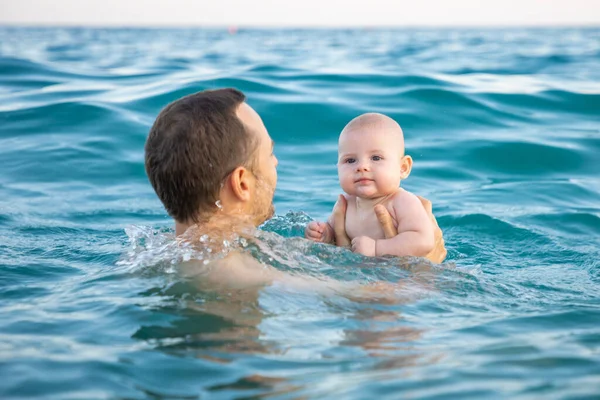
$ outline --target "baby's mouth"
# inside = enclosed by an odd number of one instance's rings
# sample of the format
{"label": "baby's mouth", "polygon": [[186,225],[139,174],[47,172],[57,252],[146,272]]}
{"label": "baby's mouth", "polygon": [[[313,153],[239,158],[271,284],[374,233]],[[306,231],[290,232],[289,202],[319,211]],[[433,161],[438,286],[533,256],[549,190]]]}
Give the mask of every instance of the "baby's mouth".
{"label": "baby's mouth", "polygon": [[366,184],[374,181],[372,180],[374,179],[364,178],[360,178],[356,180],[355,179],[355,183],[360,184]]}

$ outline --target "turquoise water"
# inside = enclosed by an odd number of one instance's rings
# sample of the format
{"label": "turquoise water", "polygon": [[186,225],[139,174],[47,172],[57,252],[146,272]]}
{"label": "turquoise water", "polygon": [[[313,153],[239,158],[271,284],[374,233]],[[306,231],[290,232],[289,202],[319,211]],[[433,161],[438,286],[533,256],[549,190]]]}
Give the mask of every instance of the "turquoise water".
{"label": "turquoise water", "polygon": [[[0,398],[326,398],[599,398],[600,387],[600,29],[242,31],[232,36],[221,30],[0,29]],[[274,138],[280,163],[275,218],[263,227],[262,247],[253,255],[291,273],[366,283],[379,280],[402,283],[397,304],[362,303],[339,296],[324,296],[277,285],[264,289],[254,301],[240,300],[235,293],[205,292],[175,271],[180,255],[172,248],[172,225],[145,178],[142,146],[158,110],[172,100],[195,91],[226,86],[242,89]],[[414,260],[366,260],[342,250],[310,244],[297,237],[308,219],[326,217],[339,191],[335,167],[337,134],[348,120],[368,110],[389,114],[402,124],[415,166],[404,187],[431,199],[450,253],[445,264],[431,267]]]}

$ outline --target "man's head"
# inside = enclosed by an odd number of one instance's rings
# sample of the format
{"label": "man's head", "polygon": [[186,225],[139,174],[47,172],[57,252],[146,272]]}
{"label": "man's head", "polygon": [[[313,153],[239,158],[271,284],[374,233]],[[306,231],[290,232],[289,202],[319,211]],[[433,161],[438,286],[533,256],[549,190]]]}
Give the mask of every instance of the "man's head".
{"label": "man's head", "polygon": [[272,215],[272,199],[276,182],[276,159],[272,154],[272,142],[258,114],[244,102],[245,95],[233,88],[199,92],[176,100],[165,107],[158,116],[150,131],[145,148],[145,160],[146,172],[155,191],[169,214],[180,224],[187,226],[210,219],[216,212],[238,213],[250,215],[259,224]]}
{"label": "man's head", "polygon": [[402,130],[396,121],[384,115],[376,113],[367,113],[355,118],[346,125],[339,137],[338,166],[338,173],[341,187],[346,193],[363,198],[374,198],[384,196],[391,193],[397,189],[401,180],[407,178],[412,168],[412,157],[404,155],[404,139]]}

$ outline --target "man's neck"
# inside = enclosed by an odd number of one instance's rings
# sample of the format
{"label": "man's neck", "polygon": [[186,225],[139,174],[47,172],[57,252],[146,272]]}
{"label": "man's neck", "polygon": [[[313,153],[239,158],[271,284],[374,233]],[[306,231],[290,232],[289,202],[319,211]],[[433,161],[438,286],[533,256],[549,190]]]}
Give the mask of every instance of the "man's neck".
{"label": "man's neck", "polygon": [[191,226],[195,225],[196,224],[182,223],[184,222],[175,221],[175,230],[176,236],[180,236],[186,232]]}

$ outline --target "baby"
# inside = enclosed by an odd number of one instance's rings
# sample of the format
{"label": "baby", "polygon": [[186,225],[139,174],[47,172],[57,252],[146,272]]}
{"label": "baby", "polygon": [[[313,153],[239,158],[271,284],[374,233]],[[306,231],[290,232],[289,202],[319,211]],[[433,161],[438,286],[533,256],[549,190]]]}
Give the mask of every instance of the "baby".
{"label": "baby", "polygon": [[[435,244],[433,224],[418,197],[400,187],[400,182],[409,176],[413,162],[411,157],[404,154],[404,141],[402,129],[394,120],[384,115],[375,113],[367,113],[356,118],[346,125],[339,137],[338,160],[338,173],[341,187],[345,193],[340,201],[346,200],[345,230],[351,242],[352,250],[367,256],[425,256],[433,249]],[[326,222],[310,222],[305,231],[305,236],[314,241],[339,244],[335,234],[333,214]],[[392,218],[397,234],[389,239],[375,214],[387,211]]]}

